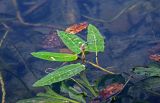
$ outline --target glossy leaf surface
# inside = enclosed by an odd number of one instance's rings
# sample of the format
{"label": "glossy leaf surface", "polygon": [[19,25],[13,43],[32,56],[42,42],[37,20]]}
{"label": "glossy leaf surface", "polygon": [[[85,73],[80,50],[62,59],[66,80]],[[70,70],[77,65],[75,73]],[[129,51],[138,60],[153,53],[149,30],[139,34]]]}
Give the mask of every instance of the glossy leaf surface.
{"label": "glossy leaf surface", "polygon": [[81,39],[81,38],[76,35],[72,35],[67,33],[63,31],[57,31],[58,34],[61,39],[66,46],[72,51],[77,54],[80,54],[81,52],[81,48],[80,50],[81,45],[85,43],[85,41]]}
{"label": "glossy leaf surface", "polygon": [[59,82],[64,80],[67,79],[71,78],[71,77],[76,75],[80,73],[81,71],[85,70],[85,69],[84,65],[83,65],[79,63],[75,64],[72,64],[64,66],[58,69],[53,72],[50,73],[46,76],[39,80],[35,83],[34,84],[33,86],[37,87],[41,86],[50,85],[53,83]]}
{"label": "glossy leaf surface", "polygon": [[45,52],[32,52],[32,54],[31,52],[32,56],[42,59],[50,61],[63,61],[61,62],[68,61],[73,61],[77,59],[79,57],[75,54],[71,54],[61,53]]}
{"label": "glossy leaf surface", "polygon": [[88,46],[88,50],[92,52],[97,52],[101,51],[102,53],[104,50],[104,39],[100,32],[99,31],[94,25],[90,24],[89,23],[88,29],[87,40]]}

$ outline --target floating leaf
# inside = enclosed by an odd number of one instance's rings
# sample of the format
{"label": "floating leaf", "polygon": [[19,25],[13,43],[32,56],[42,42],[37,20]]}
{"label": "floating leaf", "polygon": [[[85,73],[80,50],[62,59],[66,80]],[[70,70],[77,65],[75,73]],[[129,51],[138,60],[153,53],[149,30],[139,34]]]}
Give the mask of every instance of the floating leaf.
{"label": "floating leaf", "polygon": [[58,82],[65,80],[66,79],[72,78],[71,77],[76,75],[82,71],[86,69],[85,68],[84,65],[83,65],[79,63],[75,64],[71,64],[66,66],[64,66],[58,69],[51,73],[50,73],[46,76],[39,80],[35,83],[34,84],[33,86],[36,87],[48,85],[52,85],[50,84]]}
{"label": "floating leaf", "polygon": [[150,55],[149,58],[154,61],[159,62],[160,62],[160,55],[158,54],[152,54],[154,55]]}
{"label": "floating leaf", "polygon": [[81,39],[81,38],[76,35],[71,35],[63,31],[57,31],[57,32],[59,36],[67,47],[75,53],[77,54],[81,53],[81,48],[80,50],[81,45],[85,43],[85,41]]}
{"label": "floating leaf", "polygon": [[137,74],[149,76],[160,76],[160,66],[155,64],[151,64],[153,65],[149,65],[148,67],[137,67],[133,69],[133,72]]}
{"label": "floating leaf", "polygon": [[97,28],[93,25],[89,24],[88,29],[87,41],[88,45],[88,50],[92,52],[97,52],[102,51],[103,53],[104,49],[104,38],[103,37]]}
{"label": "floating leaf", "polygon": [[69,27],[64,31],[70,34],[74,34],[78,33],[83,30],[87,28],[88,24],[87,22],[83,22],[81,23],[72,25],[72,26]]}
{"label": "floating leaf", "polygon": [[73,61],[77,59],[79,57],[75,54],[71,54],[61,53],[45,52],[32,52],[31,54],[35,57],[46,60],[51,61],[63,61],[61,62],[68,61]]}
{"label": "floating leaf", "polygon": [[15,103],[66,103],[66,101],[55,99],[43,97],[37,97],[28,99],[20,100],[17,102]]}

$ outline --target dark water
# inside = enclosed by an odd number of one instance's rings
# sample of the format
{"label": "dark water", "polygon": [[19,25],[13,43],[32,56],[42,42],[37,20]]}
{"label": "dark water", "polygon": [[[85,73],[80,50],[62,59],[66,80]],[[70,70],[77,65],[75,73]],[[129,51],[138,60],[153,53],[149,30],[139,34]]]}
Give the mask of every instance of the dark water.
{"label": "dark water", "polygon": [[[150,54],[158,53],[160,48],[160,0],[17,0],[17,6],[14,0],[0,0],[0,36],[1,40],[7,30],[9,30],[8,36],[6,36],[0,49],[0,69],[3,75],[5,83],[7,103],[15,103],[17,100],[26,98],[33,97],[38,90],[32,87],[32,84],[39,78],[45,75],[45,69],[50,67],[55,68],[61,63],[55,63],[37,59],[33,58],[30,54],[31,52],[43,50],[53,51],[57,51],[64,46],[58,41],[48,44],[48,48],[43,48],[46,42],[45,38],[50,35],[54,33],[57,29],[63,30],[69,25],[86,21],[87,22],[93,24],[98,28],[105,38],[106,46],[105,52],[99,55],[100,60],[99,61],[103,67],[112,66],[114,67],[114,71],[121,73],[122,72],[130,72],[131,68],[138,66],[143,66],[148,64],[151,62],[148,58]],[[160,101],[157,96],[146,97],[142,95],[142,100],[148,99],[150,103],[159,103]],[[98,71],[90,71],[90,75],[97,77]],[[92,59],[94,55],[90,55]],[[122,103],[130,103],[125,101]],[[156,98],[157,102],[154,101]],[[148,98],[153,98],[151,100]],[[20,12],[21,18],[19,15]]]}

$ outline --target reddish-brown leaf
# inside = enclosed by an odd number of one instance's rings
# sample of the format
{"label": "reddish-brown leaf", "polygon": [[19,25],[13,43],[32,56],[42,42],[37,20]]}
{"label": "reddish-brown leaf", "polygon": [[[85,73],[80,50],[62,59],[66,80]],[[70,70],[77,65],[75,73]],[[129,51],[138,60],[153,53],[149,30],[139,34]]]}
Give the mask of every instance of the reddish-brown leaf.
{"label": "reddish-brown leaf", "polygon": [[160,62],[160,55],[158,54],[152,54],[154,55],[150,55],[149,58],[154,61]]}
{"label": "reddish-brown leaf", "polygon": [[66,32],[70,34],[74,34],[78,33],[87,28],[88,24],[87,22],[83,22],[81,23],[72,25],[68,27],[65,31]]}
{"label": "reddish-brown leaf", "polygon": [[114,83],[110,85],[109,85],[104,89],[101,91],[100,92],[100,96],[104,99],[106,99],[119,92],[123,89],[124,85],[120,83]]}

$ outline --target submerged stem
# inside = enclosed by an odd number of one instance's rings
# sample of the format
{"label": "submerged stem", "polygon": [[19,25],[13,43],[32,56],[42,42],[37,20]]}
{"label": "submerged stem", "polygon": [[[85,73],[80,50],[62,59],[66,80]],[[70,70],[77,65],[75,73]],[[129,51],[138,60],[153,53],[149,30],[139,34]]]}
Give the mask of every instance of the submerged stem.
{"label": "submerged stem", "polygon": [[96,64],[99,65],[98,58],[98,53],[96,51]]}
{"label": "submerged stem", "polygon": [[100,66],[89,61],[86,62],[97,68],[101,70],[110,74],[116,74],[112,72],[108,70],[107,70],[104,68]]}
{"label": "submerged stem", "polygon": [[5,103],[5,95],[6,95],[4,83],[1,71],[0,74],[0,81],[2,94],[2,99],[1,103]]}
{"label": "submerged stem", "polygon": [[0,47],[1,47],[3,42],[7,36],[7,35],[9,31],[8,29],[3,36],[0,42]]}
{"label": "submerged stem", "polygon": [[82,87],[84,86],[80,84],[76,79],[72,78],[69,78],[82,88],[86,91],[88,91],[84,88],[86,87]]}

